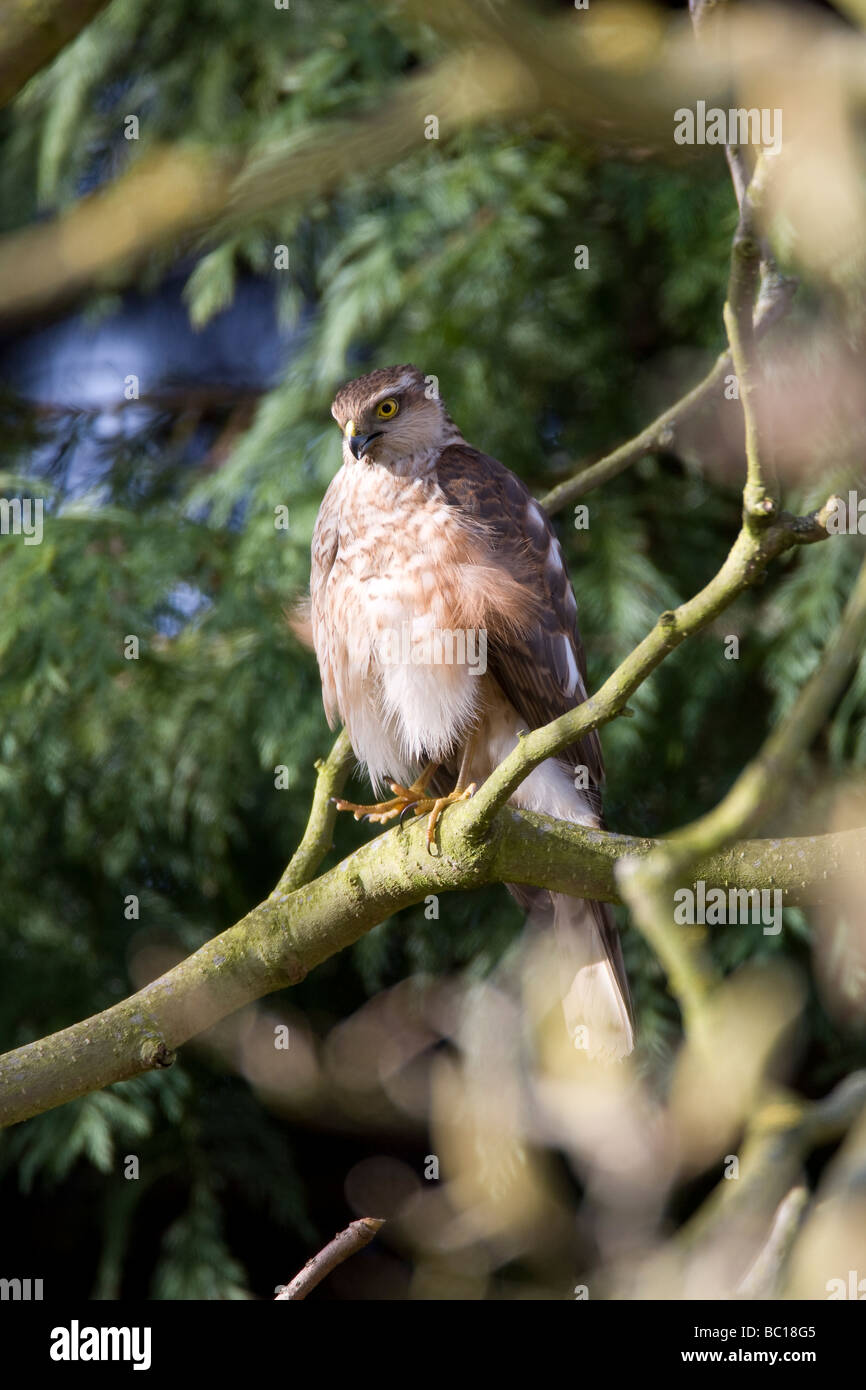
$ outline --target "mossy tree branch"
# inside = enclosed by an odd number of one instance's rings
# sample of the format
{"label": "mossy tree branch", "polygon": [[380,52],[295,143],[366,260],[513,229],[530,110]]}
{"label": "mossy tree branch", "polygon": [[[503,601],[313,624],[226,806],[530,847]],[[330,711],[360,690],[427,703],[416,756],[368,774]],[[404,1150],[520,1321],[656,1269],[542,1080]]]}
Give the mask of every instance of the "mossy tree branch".
{"label": "mossy tree branch", "polygon": [[[242,919],[134,995],[91,1018],[0,1057],[0,1125],[10,1125],[118,1081],[171,1064],[177,1047],[247,1003],[298,982],[314,967],[351,944],[391,914],[434,893],[478,887],[503,880],[545,886],[579,895],[617,900],[614,866],[623,855],[640,858],[656,849],[660,842],[610,834],[507,808],[496,817],[489,835],[480,844],[471,829],[472,802],[452,806],[439,824],[441,855],[427,853],[424,823],[415,820],[374,839],[314,881],[265,900]],[[734,867],[740,887],[779,887],[790,904],[819,900],[828,892],[827,869],[861,873],[866,862],[866,830],[811,838],[744,842],[700,862],[700,873],[710,887],[729,883]]]}
{"label": "mossy tree branch", "polygon": [[764,195],[767,160],[761,155],[752,180],[742,196],[739,219],[733,242],[727,300],[724,309],[724,319],[744,413],[747,476],[744,491],[744,525],[751,530],[765,526],[777,509],[777,492],[766,432],[762,427],[763,373],[761,360],[757,351],[754,316],[759,287],[763,252],[758,226],[759,208]]}
{"label": "mossy tree branch", "polygon": [[320,760],[315,764],[318,774],[311,810],[306,829],[298,848],[268,900],[282,901],[290,893],[311,879],[331,847],[336,816],[334,799],[340,796],[355,756],[347,733],[342,729],[326,761]]}

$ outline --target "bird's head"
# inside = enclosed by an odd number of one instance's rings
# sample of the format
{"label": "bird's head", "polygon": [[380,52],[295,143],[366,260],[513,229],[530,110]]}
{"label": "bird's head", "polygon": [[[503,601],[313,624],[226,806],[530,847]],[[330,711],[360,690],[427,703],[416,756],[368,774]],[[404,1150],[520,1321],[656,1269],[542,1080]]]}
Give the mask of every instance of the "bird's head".
{"label": "bird's head", "polygon": [[343,435],[343,455],[346,463],[364,460],[400,471],[421,467],[451,440],[460,437],[439,399],[436,378],[426,376],[411,364],[380,369],[347,383],[337,394],[330,410]]}

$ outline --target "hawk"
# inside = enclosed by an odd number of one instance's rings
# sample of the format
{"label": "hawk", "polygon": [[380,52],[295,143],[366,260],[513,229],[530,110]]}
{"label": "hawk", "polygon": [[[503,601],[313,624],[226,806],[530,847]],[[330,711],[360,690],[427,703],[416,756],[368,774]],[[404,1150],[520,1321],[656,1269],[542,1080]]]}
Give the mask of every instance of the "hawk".
{"label": "hawk", "polygon": [[[426,376],[411,364],[379,369],[346,384],[338,393],[330,410],[342,433],[342,465],[326,491],[314,529],[307,633],[317,656],[328,723],[342,722],[378,796],[387,784],[393,796],[368,807],[341,800],[338,807],[382,824],[406,811],[428,815],[428,848],[434,843],[436,821],[450,803],[468,797],[516,745],[520,732],[545,725],[587,698],[585,660],[577,626],[577,607],[559,543],[545,513],[516,475],[467,443]],[[608,905],[531,887],[506,885],[536,923],[553,927],[564,960],[563,1005],[572,1040],[595,1056],[620,1058],[633,1048],[632,1010],[619,937]],[[533,770],[511,797],[511,804],[588,826],[601,827],[602,754],[595,732]]]}

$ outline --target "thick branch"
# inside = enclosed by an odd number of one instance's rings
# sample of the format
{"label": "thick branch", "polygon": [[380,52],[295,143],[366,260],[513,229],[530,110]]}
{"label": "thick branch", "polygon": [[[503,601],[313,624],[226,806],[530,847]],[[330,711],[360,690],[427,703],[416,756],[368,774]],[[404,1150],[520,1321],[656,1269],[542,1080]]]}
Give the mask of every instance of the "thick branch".
{"label": "thick branch", "polygon": [[[560,821],[538,813],[513,811],[507,807],[496,823],[496,856],[491,869],[491,881],[513,882],[550,888],[556,891],[613,902],[624,900],[617,879],[617,866],[626,859],[641,862],[667,847],[668,840],[623,835]],[[781,891],[783,907],[835,901],[842,883],[861,881],[866,871],[866,828],[815,836],[736,840],[722,849],[697,855],[691,867],[689,882],[702,880],[710,887],[734,887],[747,891],[769,889]]]}
{"label": "thick branch", "polygon": [[[10,1125],[118,1081],[170,1064],[177,1047],[248,1002],[300,981],[309,970],[351,944],[386,917],[434,892],[474,888],[505,879],[615,900],[614,867],[620,855],[646,856],[661,842],[616,836],[505,809],[480,845],[473,832],[471,801],[450,808],[439,825],[441,855],[427,853],[425,825],[419,820],[374,839],[318,879],[277,900],[272,897],[144,989],[102,1013],[0,1057],[0,1125]],[[738,887],[780,886],[793,904],[827,892],[825,870],[866,864],[866,831],[799,840],[760,841],[732,847],[724,854],[701,862],[700,873],[710,887],[730,883],[734,865]]]}

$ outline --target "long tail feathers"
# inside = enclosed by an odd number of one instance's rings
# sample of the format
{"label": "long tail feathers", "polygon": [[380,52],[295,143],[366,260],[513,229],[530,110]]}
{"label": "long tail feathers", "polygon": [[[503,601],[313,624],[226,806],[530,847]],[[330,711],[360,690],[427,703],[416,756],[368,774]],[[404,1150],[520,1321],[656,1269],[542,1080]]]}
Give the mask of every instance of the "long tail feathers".
{"label": "long tail feathers", "polygon": [[568,983],[563,998],[563,1009],[569,1034],[576,1049],[585,1049],[590,1056],[618,1060],[632,1052],[634,1037],[631,1004],[619,936],[608,904],[552,893],[554,928]]}
{"label": "long tail feathers", "polygon": [[528,912],[530,928],[548,935],[552,926],[556,941],[562,1003],[566,1026],[574,1047],[591,1057],[602,1060],[620,1060],[632,1052],[634,1045],[633,1014],[619,936],[610,907],[605,903],[509,884],[510,891]]}

